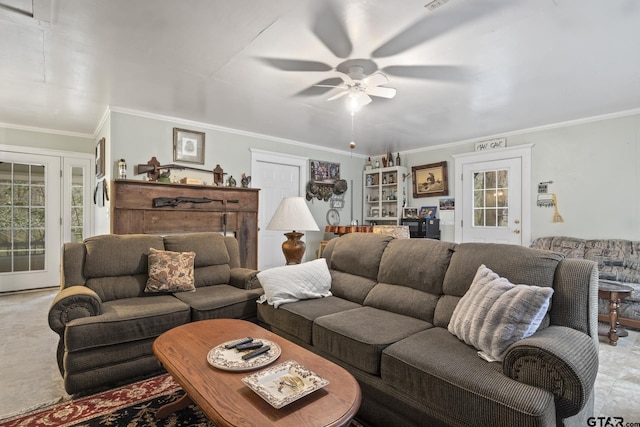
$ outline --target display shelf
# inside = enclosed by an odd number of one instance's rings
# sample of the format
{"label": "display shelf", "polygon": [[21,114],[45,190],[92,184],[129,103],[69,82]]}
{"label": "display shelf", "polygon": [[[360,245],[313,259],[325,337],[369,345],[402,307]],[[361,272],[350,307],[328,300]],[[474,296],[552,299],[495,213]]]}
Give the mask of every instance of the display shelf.
{"label": "display shelf", "polygon": [[363,217],[365,222],[379,224],[393,224],[398,225],[402,215],[403,202],[406,197],[404,181],[407,171],[405,167],[389,167],[365,170],[363,174]]}

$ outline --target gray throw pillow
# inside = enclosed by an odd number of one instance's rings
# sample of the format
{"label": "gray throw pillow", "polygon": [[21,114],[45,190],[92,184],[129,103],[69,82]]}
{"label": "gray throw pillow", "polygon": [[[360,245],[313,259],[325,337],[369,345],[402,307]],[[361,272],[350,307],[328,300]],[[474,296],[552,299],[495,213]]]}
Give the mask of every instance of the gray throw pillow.
{"label": "gray throw pillow", "polygon": [[469,289],[456,306],[448,327],[449,331],[463,341],[479,350],[479,356],[491,361],[503,359],[507,349],[512,343],[532,335],[540,325],[549,307],[551,297],[554,292],[553,288],[525,285],[515,285],[495,273],[484,265],[480,265]]}

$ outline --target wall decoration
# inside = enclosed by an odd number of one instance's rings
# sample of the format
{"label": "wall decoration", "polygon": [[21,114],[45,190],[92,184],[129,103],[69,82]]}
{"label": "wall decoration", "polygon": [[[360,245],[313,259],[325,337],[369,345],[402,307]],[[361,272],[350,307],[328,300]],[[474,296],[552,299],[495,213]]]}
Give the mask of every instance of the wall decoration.
{"label": "wall decoration", "polygon": [[310,175],[311,181],[318,183],[332,184],[333,183],[340,179],[340,164],[322,161],[310,160]]}
{"label": "wall decoration", "polygon": [[99,140],[96,146],[95,153],[95,173],[97,180],[105,176],[105,147],[106,141],[104,137]]}
{"label": "wall decoration", "polygon": [[441,162],[412,167],[413,189],[413,198],[439,196],[448,196],[447,163],[447,161]]}
{"label": "wall decoration", "polygon": [[440,199],[439,202],[439,206],[441,211],[446,210],[455,210],[455,199],[453,198],[446,198],[444,199]]}
{"label": "wall decoration", "polygon": [[178,161],[201,164],[204,164],[204,156],[205,134],[204,132],[200,132],[177,128],[173,128],[173,141],[174,161]]}
{"label": "wall decoration", "polygon": [[418,215],[420,218],[431,219],[435,218],[436,217],[437,207],[435,206],[422,206]]}

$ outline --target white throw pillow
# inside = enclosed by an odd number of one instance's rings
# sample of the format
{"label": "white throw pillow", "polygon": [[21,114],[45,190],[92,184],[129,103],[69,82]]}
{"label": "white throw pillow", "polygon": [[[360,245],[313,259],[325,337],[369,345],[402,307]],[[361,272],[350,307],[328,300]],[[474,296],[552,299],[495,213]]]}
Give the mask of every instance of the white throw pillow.
{"label": "white throw pillow", "polygon": [[517,341],[532,335],[540,325],[549,307],[551,297],[554,292],[553,288],[524,285],[515,285],[495,273],[484,265],[480,265],[468,291],[457,304],[447,329],[466,343],[480,350],[479,355],[488,360],[502,360],[509,345]]}
{"label": "white throw pillow", "polygon": [[257,276],[264,290],[264,295],[260,298],[259,302],[267,302],[277,308],[281,305],[286,303],[298,301],[304,299],[317,298],[331,296],[331,277],[325,259],[318,259],[313,261],[300,264],[273,268],[259,272]]}

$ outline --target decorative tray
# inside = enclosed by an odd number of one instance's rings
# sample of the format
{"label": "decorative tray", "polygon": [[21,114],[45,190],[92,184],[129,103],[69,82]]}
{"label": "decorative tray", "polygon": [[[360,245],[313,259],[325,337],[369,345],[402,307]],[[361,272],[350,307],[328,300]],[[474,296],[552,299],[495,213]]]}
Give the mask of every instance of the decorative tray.
{"label": "decorative tray", "polygon": [[272,406],[278,409],[328,385],[329,381],[320,377],[311,371],[294,361],[287,361],[285,362],[263,370],[249,376],[242,378],[242,382],[244,383]]}
{"label": "decorative tray", "polygon": [[208,363],[219,369],[229,371],[248,371],[258,369],[267,365],[275,361],[281,355],[281,347],[276,343],[266,339],[256,339],[256,341],[260,341],[265,345],[271,346],[270,350],[263,354],[248,360],[243,360],[242,356],[252,350],[242,352],[235,349],[226,349],[225,345],[236,340],[228,341],[217,346],[210,350],[207,356]]}

